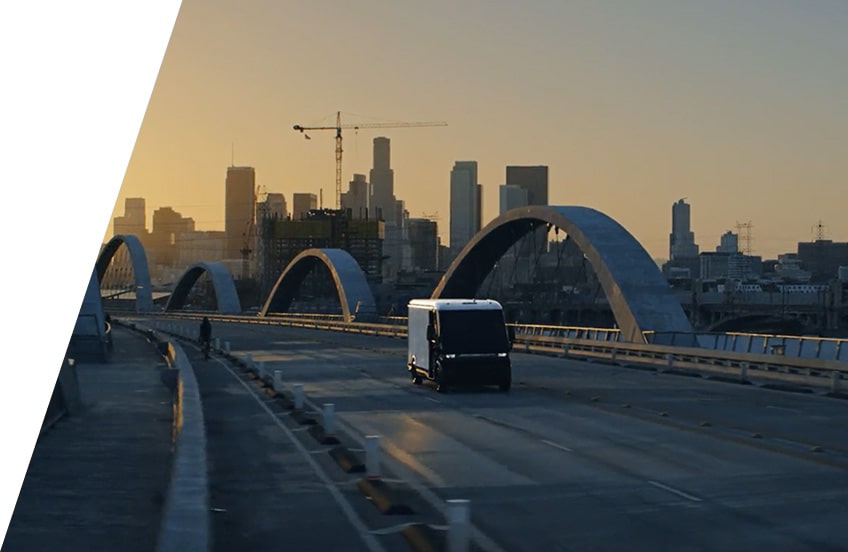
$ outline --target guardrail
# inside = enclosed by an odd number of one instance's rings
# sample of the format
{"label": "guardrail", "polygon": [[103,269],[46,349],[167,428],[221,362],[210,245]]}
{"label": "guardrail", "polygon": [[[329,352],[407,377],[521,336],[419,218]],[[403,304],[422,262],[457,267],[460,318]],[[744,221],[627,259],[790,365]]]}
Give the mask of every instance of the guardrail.
{"label": "guardrail", "polygon": [[[758,336],[754,334],[726,334],[729,342],[740,348],[746,343],[746,350],[685,346],[652,342],[636,343],[623,341],[617,329],[564,327],[538,325],[510,324],[516,332],[515,350],[531,353],[556,354],[572,358],[604,360],[619,364],[631,364],[655,367],[661,371],[692,371],[715,374],[746,382],[758,379],[826,388],[833,394],[842,393],[842,383],[848,373],[848,362],[840,358],[816,358],[787,354],[787,348],[777,349],[774,345],[790,343],[794,340],[813,342],[815,338],[801,338],[785,336]],[[277,315],[269,317],[188,313],[166,313],[157,316],[199,320],[204,316],[219,322],[224,322],[287,326],[389,337],[406,337],[406,326],[373,322],[354,322],[298,316]],[[810,351],[808,346],[789,347],[788,352]],[[709,334],[680,334],[690,339],[694,336],[709,340]],[[658,335],[648,332],[645,337],[650,341]],[[848,346],[839,346],[839,351],[848,350]],[[844,341],[818,338],[819,341]],[[818,347],[819,353],[826,348]]]}
{"label": "guardrail", "polygon": [[675,346],[691,340],[693,335],[699,347],[730,352],[745,352],[761,354],[772,354],[792,357],[827,360],[848,361],[848,340],[844,339],[812,336],[793,336],[728,332],[730,333],[695,333],[691,334],[647,332],[646,337],[649,343]]}

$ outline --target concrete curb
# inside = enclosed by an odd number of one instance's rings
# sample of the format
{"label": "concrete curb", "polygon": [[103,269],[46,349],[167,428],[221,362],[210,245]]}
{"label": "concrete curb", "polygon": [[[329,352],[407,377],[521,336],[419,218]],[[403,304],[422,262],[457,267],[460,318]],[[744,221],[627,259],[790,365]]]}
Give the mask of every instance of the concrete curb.
{"label": "concrete curb", "polygon": [[181,552],[185,550],[208,551],[210,546],[209,496],[207,466],[205,425],[199,389],[192,366],[181,347],[173,342],[168,342],[168,356],[178,373],[177,409],[177,432],[171,478],[163,509],[162,522],[156,552]]}
{"label": "concrete curb", "polygon": [[332,435],[327,434],[321,424],[315,423],[309,428],[308,432],[320,443],[326,445],[339,445],[340,443],[339,439]]}
{"label": "concrete curb", "polygon": [[370,498],[372,502],[382,515],[413,515],[415,512],[408,506],[397,501],[389,487],[381,480],[373,480],[364,478],[359,481],[357,485],[359,489],[366,497]]}
{"label": "concrete curb", "polygon": [[330,456],[334,459],[340,468],[347,473],[363,473],[367,470],[365,464],[345,446],[340,445],[329,451]]}

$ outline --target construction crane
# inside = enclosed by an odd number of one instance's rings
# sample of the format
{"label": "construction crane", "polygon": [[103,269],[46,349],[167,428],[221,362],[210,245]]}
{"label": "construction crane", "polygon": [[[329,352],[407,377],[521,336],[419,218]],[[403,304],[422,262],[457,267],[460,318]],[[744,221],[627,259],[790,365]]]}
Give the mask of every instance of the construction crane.
{"label": "construction crane", "polygon": [[341,124],[341,119],[340,112],[337,112],[336,122],[336,126],[317,126],[307,127],[299,125],[294,125],[294,130],[303,133],[306,139],[311,139],[305,131],[322,130],[336,130],[335,143],[336,173],[335,181],[336,205],[336,209],[341,209],[342,156],[342,129],[351,129],[356,130],[368,128],[396,128],[419,127],[448,126],[446,122],[391,122],[379,123]]}

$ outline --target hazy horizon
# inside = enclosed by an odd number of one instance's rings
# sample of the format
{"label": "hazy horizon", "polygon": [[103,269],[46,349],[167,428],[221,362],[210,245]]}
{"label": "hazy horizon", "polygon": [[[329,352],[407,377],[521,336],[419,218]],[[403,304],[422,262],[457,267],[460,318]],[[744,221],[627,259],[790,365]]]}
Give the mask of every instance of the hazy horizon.
{"label": "hazy horizon", "polygon": [[220,0],[184,0],[121,190],[104,234],[111,235],[113,217],[122,215],[125,197],[145,197],[149,229],[153,210],[166,205],[195,220],[198,230],[223,230],[224,181],[229,164],[255,166],[259,187],[284,194],[290,206],[293,192],[323,193],[325,206],[334,207],[335,161],[333,131],[314,131],[308,141],[292,125],[334,124],[336,111],[342,111],[342,122],[447,121],[447,127],[344,130],[343,192],[354,173],[369,174],[373,137],[390,137],[396,196],[405,201],[411,217],[438,212],[440,234],[447,237],[450,170],[456,160],[476,160],[483,190],[483,224],[498,215],[498,186],[504,183],[506,165],[548,165],[550,205],[585,205],[603,211],[626,227],[654,258],[667,258],[672,204],[684,196],[692,207],[692,230],[702,251],[714,251],[721,235],[739,223],[752,222],[751,252],[769,259],[814,238],[820,220],[828,239],[848,242],[848,225],[840,208],[848,195],[842,183],[848,164],[842,150],[848,136],[848,113],[839,109],[848,91],[848,72],[839,54],[848,50],[848,5],[838,2],[663,2],[536,2],[525,6],[502,1],[414,4],[365,0],[356,4],[255,1],[237,6]]}

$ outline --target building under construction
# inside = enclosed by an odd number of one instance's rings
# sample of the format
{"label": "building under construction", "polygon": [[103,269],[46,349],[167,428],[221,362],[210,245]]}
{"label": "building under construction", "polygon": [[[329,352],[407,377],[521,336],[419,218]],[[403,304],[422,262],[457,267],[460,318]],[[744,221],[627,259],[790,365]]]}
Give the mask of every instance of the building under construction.
{"label": "building under construction", "polygon": [[260,269],[262,293],[266,298],[279,276],[291,260],[302,251],[311,248],[336,248],[348,251],[363,269],[369,282],[376,284],[381,282],[383,256],[384,224],[382,220],[353,218],[350,210],[310,209],[301,220],[290,220],[277,217],[265,217],[260,222]]}

